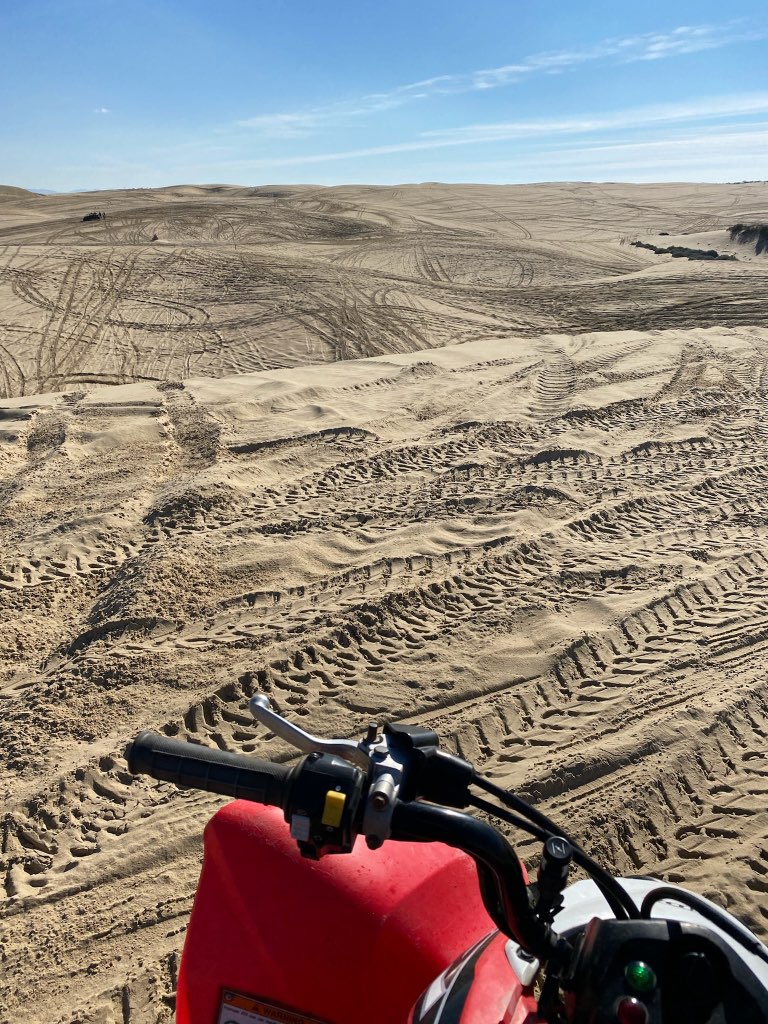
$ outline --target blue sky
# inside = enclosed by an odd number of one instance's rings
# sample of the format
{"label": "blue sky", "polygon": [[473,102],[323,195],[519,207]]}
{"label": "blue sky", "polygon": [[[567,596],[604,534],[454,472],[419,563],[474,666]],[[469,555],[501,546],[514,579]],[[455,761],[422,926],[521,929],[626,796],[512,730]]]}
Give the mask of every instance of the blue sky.
{"label": "blue sky", "polygon": [[556,180],[640,181],[669,180],[724,181],[768,178],[768,89],[764,85],[768,46],[768,16],[764,2],[572,2],[568,0],[338,0],[329,4],[316,0],[58,0],[4,0],[0,46],[0,183],[65,190],[222,182],[250,184],[289,182],[390,184],[423,180],[501,182]]}

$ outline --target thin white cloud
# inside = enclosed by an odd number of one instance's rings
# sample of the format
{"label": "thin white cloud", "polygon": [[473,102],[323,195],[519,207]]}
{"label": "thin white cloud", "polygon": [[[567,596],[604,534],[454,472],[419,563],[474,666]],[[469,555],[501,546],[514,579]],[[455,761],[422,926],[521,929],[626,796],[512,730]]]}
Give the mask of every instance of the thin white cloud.
{"label": "thin white cloud", "polygon": [[[735,126],[689,126],[677,128],[673,137],[586,139],[561,136],[553,140],[537,138],[484,161],[480,151],[470,147],[457,159],[447,159],[443,150],[426,151],[413,161],[374,164],[372,175],[362,172],[365,181],[381,184],[420,180],[508,182],[555,181],[728,181],[764,178],[768,151],[768,119]],[[99,174],[100,187],[157,186],[190,180],[190,166],[194,166],[195,181],[246,181],[263,166],[255,160],[212,159],[190,165],[188,154],[176,161],[170,147],[161,162],[153,158],[149,163],[125,163],[94,152],[86,162],[63,168],[74,184],[82,184],[89,175]],[[314,183],[332,185],[350,181],[349,169],[330,163],[309,172]]]}
{"label": "thin white cloud", "polygon": [[265,136],[275,138],[292,138],[314,134],[321,128],[350,123],[376,113],[435,96],[488,90],[512,85],[539,74],[559,74],[594,61],[611,61],[622,63],[660,60],[751,41],[768,38],[768,29],[749,27],[740,19],[722,23],[679,26],[667,32],[651,32],[633,36],[608,38],[581,49],[543,52],[531,55],[517,62],[461,74],[442,74],[396,87],[386,91],[367,94],[354,100],[342,101],[301,111],[259,115],[238,121],[237,126],[255,129]]}
{"label": "thin white cloud", "polygon": [[680,162],[681,158],[700,161],[718,159],[724,156],[730,159],[736,157],[758,159],[768,154],[768,124],[762,123],[749,132],[724,129],[695,134],[691,133],[679,138],[646,140],[635,142],[618,142],[595,145],[578,144],[557,150],[538,150],[521,158],[526,161],[545,158],[548,162],[556,165],[566,161],[574,164],[589,163],[600,165],[610,160],[614,165],[639,166],[650,161]]}
{"label": "thin white cloud", "polygon": [[426,138],[444,141],[446,145],[460,143],[501,141],[543,134],[581,133],[647,126],[653,124],[669,123],[749,116],[768,112],[768,91],[715,97],[693,101],[652,105],[616,111],[609,114],[587,115],[562,119],[549,119],[496,123],[482,123],[462,126],[451,129],[433,130],[420,133]]}
{"label": "thin white cloud", "polygon": [[324,122],[325,117],[319,109],[302,113],[289,113],[257,116],[238,122],[238,126],[259,129],[263,135],[273,138],[287,138],[302,137],[310,133]]}
{"label": "thin white cloud", "polygon": [[348,125],[356,119],[365,118],[371,114],[399,107],[414,100],[427,98],[445,88],[454,76],[438,76],[394,88],[388,92],[371,93],[351,101],[343,101],[302,111],[260,115],[238,121],[237,126],[256,129],[267,138],[289,138],[302,137],[313,134],[320,128],[344,123]]}
{"label": "thin white cloud", "polygon": [[663,59],[732,45],[738,42],[754,41],[767,38],[768,31],[760,29],[745,29],[742,21],[732,21],[728,23],[682,26],[665,33],[653,32],[634,36],[609,38],[581,50],[544,52],[529,57],[518,63],[474,72],[471,77],[473,89],[493,88],[511,84],[535,73],[558,73],[590,62],[615,58],[621,63]]}
{"label": "thin white cloud", "polygon": [[638,53],[629,59],[636,60],[655,60],[714,49],[740,42],[754,41],[766,38],[766,32],[762,30],[744,30],[738,28],[739,22],[735,22],[725,26],[686,26],[678,28],[667,34],[649,34],[643,38],[643,44]]}
{"label": "thin white cloud", "polygon": [[323,163],[408,152],[415,152],[459,146],[571,135],[587,135],[610,131],[656,127],[718,119],[768,114],[768,92],[716,97],[684,103],[653,105],[616,111],[606,115],[586,115],[556,119],[545,119],[489,124],[473,124],[445,130],[424,132],[415,139],[386,145],[296,156],[259,158],[242,162],[249,167],[296,166]]}
{"label": "thin white cloud", "polygon": [[111,113],[111,109],[102,106],[94,109],[94,113],[104,115]]}
{"label": "thin white cloud", "polygon": [[749,131],[722,129],[675,138],[587,145],[577,143],[558,149],[538,147],[522,152],[516,152],[504,159],[454,164],[447,168],[453,180],[472,178],[479,180],[587,180],[658,181],[662,180],[717,181],[761,178],[768,154],[768,123],[762,122]]}

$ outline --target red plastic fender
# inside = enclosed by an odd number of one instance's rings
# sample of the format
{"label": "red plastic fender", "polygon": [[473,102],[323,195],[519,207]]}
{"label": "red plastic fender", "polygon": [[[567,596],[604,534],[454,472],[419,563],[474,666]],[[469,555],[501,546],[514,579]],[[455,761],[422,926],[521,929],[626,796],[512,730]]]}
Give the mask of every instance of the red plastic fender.
{"label": "red plastic fender", "polygon": [[218,1024],[223,992],[229,990],[290,1010],[304,1018],[334,1024],[397,1024],[408,1020],[410,1009],[430,982],[463,951],[494,928],[480,899],[475,867],[469,857],[443,845],[389,842],[374,853],[359,839],[351,855],[330,855],[317,862],[302,859],[279,810],[236,800],[218,811],[206,827],[202,873],[189,925],[180,969],[177,1003],[177,1024]]}

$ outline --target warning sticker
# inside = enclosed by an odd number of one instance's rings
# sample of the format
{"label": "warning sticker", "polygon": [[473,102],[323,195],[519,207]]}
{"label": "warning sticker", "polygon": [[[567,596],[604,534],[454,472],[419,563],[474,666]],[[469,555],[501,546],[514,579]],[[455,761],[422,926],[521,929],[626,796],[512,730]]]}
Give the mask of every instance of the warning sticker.
{"label": "warning sticker", "polygon": [[226,988],[222,993],[222,997],[217,1024],[324,1024],[324,1022],[264,1001]]}

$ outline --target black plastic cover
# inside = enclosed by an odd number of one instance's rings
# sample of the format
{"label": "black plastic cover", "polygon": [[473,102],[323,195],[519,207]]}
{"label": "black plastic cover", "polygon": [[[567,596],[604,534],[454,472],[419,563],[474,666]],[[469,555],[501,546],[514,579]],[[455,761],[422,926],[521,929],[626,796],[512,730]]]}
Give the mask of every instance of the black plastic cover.
{"label": "black plastic cover", "polygon": [[[571,977],[565,981],[569,1024],[615,1024],[617,1006],[623,998],[634,997],[647,1006],[649,1024],[765,1024],[768,1019],[768,993],[746,964],[720,936],[707,928],[685,922],[658,920],[621,921],[593,919],[586,928]],[[632,988],[625,975],[626,966],[640,960],[653,968],[658,983],[651,992],[641,993]]]}

